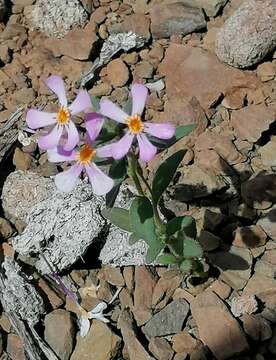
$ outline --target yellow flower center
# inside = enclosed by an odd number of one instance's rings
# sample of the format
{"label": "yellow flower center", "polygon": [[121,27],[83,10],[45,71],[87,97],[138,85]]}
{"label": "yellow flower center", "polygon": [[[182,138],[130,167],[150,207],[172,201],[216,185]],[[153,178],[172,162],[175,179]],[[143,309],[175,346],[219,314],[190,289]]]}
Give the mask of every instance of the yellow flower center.
{"label": "yellow flower center", "polygon": [[136,134],[141,133],[143,131],[144,127],[143,123],[140,116],[138,115],[132,115],[134,116],[129,116],[127,120],[127,124],[129,129],[131,133]]}
{"label": "yellow flower center", "polygon": [[59,110],[57,114],[57,123],[60,125],[64,125],[68,123],[70,119],[70,115],[69,110],[62,106]]}
{"label": "yellow flower center", "polygon": [[88,165],[92,160],[95,156],[96,154],[96,150],[93,149],[93,148],[86,144],[82,148],[79,152],[78,155],[78,161],[83,165]]}

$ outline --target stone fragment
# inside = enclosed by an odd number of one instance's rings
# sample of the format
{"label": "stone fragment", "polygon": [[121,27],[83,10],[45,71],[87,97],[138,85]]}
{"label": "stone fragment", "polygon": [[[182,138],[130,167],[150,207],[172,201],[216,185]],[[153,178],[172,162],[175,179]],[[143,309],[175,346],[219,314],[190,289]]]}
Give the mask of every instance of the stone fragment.
{"label": "stone fragment", "polygon": [[275,241],[276,241],[276,209],[274,208],[270,210],[270,211],[263,215],[263,217],[259,219],[257,223],[266,233],[269,237]]}
{"label": "stone fragment", "polygon": [[234,239],[232,243],[232,245],[239,247],[246,248],[254,248],[259,247],[265,245],[267,238],[266,234],[259,225],[251,225],[251,226],[239,227],[235,230],[234,235]]}
{"label": "stone fragment", "polygon": [[206,27],[206,22],[202,10],[186,6],[180,2],[163,1],[161,4],[155,4],[151,7],[150,11],[151,21],[151,31],[154,38],[157,39],[167,38],[173,35],[186,35],[195,31],[200,30]]}
{"label": "stone fragment", "polygon": [[[128,310],[123,310],[119,318],[118,322],[118,326],[121,331],[122,335],[128,354],[129,360],[154,360],[154,358],[149,355],[139,340],[135,332],[134,327],[134,323],[130,313]],[[75,358],[71,360],[76,360]]]}
{"label": "stone fragment", "polygon": [[272,0],[265,0],[261,1],[257,0],[246,0],[225,23],[219,32],[217,38],[216,49],[216,53],[220,60],[225,62],[230,65],[241,68],[245,68],[258,63],[270,52],[275,48],[276,36],[276,3]]}
{"label": "stone fragment", "polygon": [[220,269],[221,272],[220,277],[224,282],[236,290],[243,289],[249,279],[251,274],[252,256],[249,250],[232,246],[228,251],[221,251],[214,253],[208,253],[208,257],[212,264]]}
{"label": "stone fragment", "polygon": [[7,9],[7,5],[6,0],[0,0],[0,20],[1,22],[3,18],[6,13]]}
{"label": "stone fragment", "polygon": [[168,341],[164,338],[155,337],[157,338],[152,338],[149,343],[149,349],[154,356],[159,360],[171,360],[173,357],[174,352],[173,351]]}
{"label": "stone fragment", "polygon": [[108,266],[109,267],[104,267],[103,272],[104,279],[112,285],[122,287],[125,285],[125,282],[122,274],[121,273],[120,268],[116,268]]}
{"label": "stone fragment", "polygon": [[223,301],[219,299],[219,297],[212,292],[207,290],[197,296],[191,305],[191,309],[192,315],[196,322],[201,340],[208,346],[217,359],[221,360],[226,359],[248,349],[248,344],[245,336],[241,328],[235,318],[231,315]]}
{"label": "stone fragment", "polygon": [[121,345],[121,338],[114,333],[106,324],[98,320],[93,320],[89,331],[85,338],[78,336],[76,346],[70,359],[71,360],[90,360],[92,355],[94,360],[112,360],[116,356],[119,349]]}
{"label": "stone fragment", "polygon": [[24,351],[24,346],[22,341],[19,336],[18,336],[14,334],[9,334],[7,338],[7,352],[10,358],[16,360],[27,360],[27,358]]}
{"label": "stone fragment", "polygon": [[154,315],[146,324],[146,325],[142,327],[142,330],[148,338],[167,335],[174,334],[181,331],[184,322],[187,316],[189,310],[189,306],[187,302],[183,299],[174,300],[162,310]]}
{"label": "stone fragment", "polygon": [[184,353],[191,354],[196,347],[198,347],[199,341],[197,340],[193,337],[185,330],[183,330],[172,337],[172,346],[173,350],[177,353]]}
{"label": "stone fragment", "polygon": [[225,300],[226,299],[230,296],[232,290],[230,286],[220,280],[216,280],[210,285],[209,289],[211,290],[218,295],[221,299]]}
{"label": "stone fragment", "polygon": [[230,123],[233,128],[236,135],[239,139],[248,141],[253,143],[257,141],[261,137],[263,132],[269,129],[269,127],[275,120],[276,115],[276,111],[275,107],[269,107],[262,104],[260,105],[252,105],[236,111],[232,113],[231,121]]}
{"label": "stone fragment", "polygon": [[145,266],[139,266],[135,268],[135,279],[134,302],[134,309],[133,313],[138,326],[145,324],[151,317],[152,298],[153,294],[153,290],[156,284],[156,282],[153,276],[150,272]]}
{"label": "stone fragment", "polygon": [[123,268],[123,274],[126,285],[129,290],[132,291],[134,287],[134,267],[131,266],[127,266]]}
{"label": "stone fragment", "polygon": [[262,260],[266,261],[274,265],[276,265],[276,249],[270,249],[272,250],[267,250],[265,251],[263,257],[262,255]]}
{"label": "stone fragment", "polygon": [[255,265],[255,269],[254,267],[255,273],[256,273],[272,278],[276,278],[276,266],[262,259],[258,259]]}
{"label": "stone fragment", "polygon": [[254,315],[244,314],[241,318],[242,323],[243,321],[243,327],[247,335],[249,335],[253,340],[258,341],[264,341],[270,339],[272,336],[272,330],[269,322],[265,319],[260,316]]}
{"label": "stone fragment", "polygon": [[239,317],[245,314],[251,314],[255,313],[258,309],[258,304],[254,295],[242,295],[244,296],[236,297],[232,298],[231,303],[231,311],[235,317]]}
{"label": "stone fragment", "polygon": [[[271,207],[276,201],[276,174],[267,172],[266,171],[262,171],[254,174],[250,179],[246,181],[241,184],[241,195],[244,202],[249,206],[256,209],[267,209]],[[257,224],[263,228],[259,222],[263,222],[260,219]],[[267,214],[266,214],[264,218],[267,218]]]}
{"label": "stone fragment", "polygon": [[13,163],[16,167],[16,170],[21,170],[25,171],[29,169],[31,167],[33,160],[33,159],[30,154],[24,152],[18,148],[16,148],[14,154],[13,159]]}
{"label": "stone fragment", "polygon": [[129,72],[128,68],[123,61],[119,58],[115,59],[108,63],[107,68],[106,66],[107,73],[107,77],[109,81],[113,87],[119,87],[124,86],[127,82],[129,78]]}
{"label": "stone fragment", "polygon": [[145,40],[149,40],[150,36],[151,36],[150,31],[150,19],[146,16],[142,14],[132,14],[128,16],[124,18],[124,20],[120,25],[118,31],[121,32],[127,32],[131,31],[143,37]]}
{"label": "stone fragment", "polygon": [[152,77],[153,71],[153,67],[151,63],[147,61],[142,61],[137,64],[136,64],[134,72],[134,77],[138,79],[149,79]]}
{"label": "stone fragment", "polygon": [[164,60],[159,66],[160,73],[166,76],[166,87],[167,95],[169,99],[176,97],[182,100],[189,100],[193,97],[197,98],[201,105],[205,110],[209,109],[221,96],[234,88],[256,88],[259,82],[255,76],[227,66],[219,62],[215,55],[209,53],[197,47],[192,47],[187,45],[171,44],[166,51]]}
{"label": "stone fragment", "polygon": [[264,302],[266,306],[272,309],[276,309],[276,280],[260,274],[255,273],[249,280],[243,291],[243,294],[250,295],[254,295],[263,302]]}
{"label": "stone fragment", "polygon": [[161,303],[163,308],[167,303],[176,289],[180,284],[182,280],[182,276],[177,275],[176,276],[167,278],[165,276],[161,276],[156,285],[154,288],[152,298],[152,306],[156,309],[161,309],[160,304],[161,306]]}
{"label": "stone fragment", "polygon": [[43,278],[40,278],[38,282],[38,285],[43,292],[44,292],[48,299],[51,306],[55,309],[61,306],[64,302],[52,289]]}
{"label": "stone fragment", "polygon": [[222,102],[222,105],[228,109],[235,110],[239,109],[243,107],[244,107],[245,99],[247,94],[245,89],[235,88],[232,89],[232,90],[227,93],[226,93],[225,97]]}
{"label": "stone fragment", "polygon": [[[45,48],[51,50],[55,57],[65,55],[77,60],[87,60],[96,43],[98,39],[95,29],[95,25],[93,22],[89,22],[83,29],[76,28],[71,31],[62,39],[56,39],[54,38],[48,39],[44,42]],[[74,49],[74,51],[71,50]]]}
{"label": "stone fragment", "polygon": [[257,74],[259,78],[260,78],[262,82],[267,82],[265,81],[273,80],[276,74],[276,67],[274,63],[270,62],[266,62],[261,64],[257,67]]}
{"label": "stone fragment", "polygon": [[73,350],[75,332],[74,327],[73,320],[70,313],[62,309],[58,309],[46,315],[45,320],[45,329],[44,334],[47,342],[61,360],[69,360],[71,354]]}
{"label": "stone fragment", "polygon": [[[210,351],[207,346],[200,346],[200,347],[194,350],[190,356],[190,360],[206,360],[210,359]],[[182,360],[181,358],[180,360]]]}
{"label": "stone fragment", "polygon": [[12,235],[13,231],[13,230],[9,222],[4,218],[0,218],[0,235],[5,239],[7,239]]}
{"label": "stone fragment", "polygon": [[182,0],[183,3],[193,7],[203,8],[208,16],[211,17],[215,17],[219,12],[226,4],[229,1],[227,0]]}
{"label": "stone fragment", "polygon": [[111,85],[106,82],[93,86],[93,88],[88,92],[92,95],[98,97],[109,95],[111,93],[112,89]]}
{"label": "stone fragment", "polygon": [[200,233],[198,240],[202,247],[204,251],[212,251],[218,248],[221,242],[221,239],[210,232],[205,230],[202,230]]}
{"label": "stone fragment", "polygon": [[276,165],[276,159],[275,155],[276,151],[276,141],[274,140],[275,141],[271,141],[264,145],[265,146],[260,147],[259,151],[261,158],[262,164],[267,167],[275,167]]}

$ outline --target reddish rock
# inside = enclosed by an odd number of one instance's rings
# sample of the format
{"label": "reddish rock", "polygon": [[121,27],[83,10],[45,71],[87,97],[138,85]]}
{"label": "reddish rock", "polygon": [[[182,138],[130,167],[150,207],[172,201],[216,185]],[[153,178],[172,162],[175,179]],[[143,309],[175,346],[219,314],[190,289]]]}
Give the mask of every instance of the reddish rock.
{"label": "reddish rock", "polygon": [[107,68],[107,77],[112,86],[116,87],[120,87],[125,85],[127,82],[129,78],[129,72],[128,68],[123,61],[119,58],[115,59],[108,63]]}
{"label": "reddish rock", "polygon": [[173,351],[168,341],[164,338],[155,337],[157,338],[152,338],[149,343],[149,349],[154,356],[159,360],[171,360],[173,357],[174,352]]}
{"label": "reddish rock", "polygon": [[262,260],[266,261],[274,265],[276,265],[276,249],[270,249],[272,250],[267,250],[265,251],[263,257],[262,255]]}
{"label": "reddish rock", "polygon": [[18,336],[14,334],[9,334],[7,340],[7,352],[12,360],[26,360],[27,358],[25,355],[22,341],[19,336]]}
{"label": "reddish rock", "polygon": [[128,16],[126,16],[124,21],[120,24],[120,31],[125,32],[131,31],[143,37],[147,40],[150,38],[150,22],[149,18],[142,14],[133,14]]}
{"label": "reddish rock", "polygon": [[254,295],[262,301],[264,302],[267,307],[271,308],[275,308],[276,304],[276,280],[260,274],[254,274],[249,280],[243,291],[243,294],[250,295]]}
{"label": "reddish rock", "polygon": [[256,88],[259,83],[255,75],[232,68],[221,63],[216,56],[209,53],[199,48],[175,44],[171,44],[167,50],[164,59],[159,67],[159,71],[166,76],[166,86],[167,94],[169,99],[176,97],[182,100],[187,100],[196,97],[205,110],[209,109],[221,96],[221,94],[225,94],[234,88]]}
{"label": "reddish rock", "polygon": [[276,66],[274,63],[270,62],[266,62],[261,64],[257,67],[257,74],[259,78],[260,78],[262,82],[267,82],[265,81],[273,80],[276,75]]}
{"label": "reddish rock", "polygon": [[221,299],[225,300],[226,299],[230,296],[232,290],[230,286],[229,285],[225,283],[220,280],[216,280],[211,284],[212,285],[208,288],[218,295]]}
{"label": "reddish rock", "polygon": [[125,285],[125,282],[122,274],[120,268],[115,268],[110,266],[106,266],[103,270],[103,275],[105,280],[112,285],[122,287]]}
{"label": "reddish rock", "polygon": [[244,314],[241,319],[243,323],[243,327],[245,331],[253,340],[258,341],[264,341],[270,339],[272,336],[272,330],[268,321],[260,316],[254,315]]}
{"label": "reddish rock", "polygon": [[225,107],[232,110],[236,110],[241,108],[244,106],[246,95],[247,94],[246,89],[240,88],[234,88],[230,90],[232,91],[227,92],[224,99],[223,98],[222,105]]}
{"label": "reddish rock", "polygon": [[158,310],[161,309],[160,305],[159,303],[159,307],[157,304],[162,300],[162,307],[166,306],[167,303],[169,299],[180,284],[182,280],[182,276],[175,276],[172,278],[167,279],[163,277],[159,279],[155,287],[154,288],[152,298],[152,306],[154,307],[158,306]]}
{"label": "reddish rock", "polygon": [[248,344],[245,336],[239,324],[230,313],[223,301],[219,299],[219,297],[212,292],[207,290],[197,296],[191,305],[191,309],[192,315],[196,322],[201,340],[209,347],[217,359],[221,360],[226,359],[248,349]]}
{"label": "reddish rock", "polygon": [[276,108],[271,106],[270,107],[263,105],[251,105],[239,110],[232,113],[231,121],[230,123],[234,130],[234,131],[238,138],[254,143],[261,137],[263,132],[269,129],[269,126],[275,121],[276,115]]}
{"label": "reddish rock", "polygon": [[64,302],[48,285],[44,279],[40,278],[38,284],[38,285],[46,295],[52,307],[55,309],[61,306]]}
{"label": "reddish rock", "polygon": [[191,336],[187,331],[183,330],[177,334],[172,337],[172,347],[175,352],[180,353],[186,353],[191,354],[196,347],[198,346],[199,342],[199,341]]}
{"label": "reddish rock", "polygon": [[264,232],[260,226],[254,225],[250,225],[252,226],[240,227],[239,227],[235,230],[234,235],[234,239],[232,243],[232,245],[239,247],[248,248],[253,248],[265,245],[267,237],[266,233]]}

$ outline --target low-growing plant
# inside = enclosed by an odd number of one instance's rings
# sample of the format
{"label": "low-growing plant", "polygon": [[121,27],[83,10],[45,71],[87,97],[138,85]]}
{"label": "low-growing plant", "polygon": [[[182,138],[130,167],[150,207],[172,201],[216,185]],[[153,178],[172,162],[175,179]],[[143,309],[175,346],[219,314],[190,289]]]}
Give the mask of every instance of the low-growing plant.
{"label": "low-growing plant", "polygon": [[[147,263],[152,263],[175,266],[185,273],[200,272],[201,268],[202,249],[197,240],[196,225],[195,220],[190,216],[182,216],[167,220],[160,210],[160,203],[164,193],[173,180],[185,154],[185,150],[180,150],[169,157],[158,167],[150,184],[144,175],[143,167],[154,158],[158,151],[163,151],[195,129],[194,125],[180,126],[176,128],[171,123],[155,123],[143,121],[143,115],[148,93],[147,87],[141,84],[133,84],[131,88],[131,96],[123,110],[109,100],[92,97],[85,91],[81,90],[72,104],[68,107],[63,81],[59,76],[53,75],[46,80],[46,85],[57,94],[60,105],[58,113],[47,113],[42,111],[31,109],[27,112],[27,124],[31,129],[35,129],[52,126],[51,130],[38,138],[38,144],[40,148],[48,151],[49,162],[73,162],[71,167],[55,176],[55,184],[60,191],[69,192],[73,190],[82,172],[86,172],[95,195],[106,195],[106,207],[103,211],[103,215],[112,223],[130,234],[129,239],[130,245],[142,239],[148,246],[146,258]],[[131,178],[137,190],[137,195],[133,200],[129,209],[118,208],[113,206],[121,184],[127,177]],[[73,119],[74,115],[86,110],[85,119],[86,135],[78,131]],[[109,165],[109,175],[105,174],[99,167]],[[89,108],[93,108],[94,112],[87,112]]]}

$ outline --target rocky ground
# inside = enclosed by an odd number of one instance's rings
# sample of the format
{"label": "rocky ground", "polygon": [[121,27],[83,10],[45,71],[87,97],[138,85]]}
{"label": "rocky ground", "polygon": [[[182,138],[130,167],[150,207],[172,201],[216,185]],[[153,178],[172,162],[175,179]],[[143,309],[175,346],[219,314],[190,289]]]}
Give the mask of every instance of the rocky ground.
{"label": "rocky ground", "polygon": [[[2,205],[0,224],[0,262],[9,257],[18,259],[43,299],[45,310],[36,325],[38,333],[62,360],[182,360],[235,359],[252,360],[276,359],[276,135],[275,127],[276,109],[276,6],[274,0],[152,0],[82,0],[78,1],[12,0],[8,4],[0,0],[0,112],[0,138]],[[110,34],[132,31],[143,38],[144,46],[115,54],[108,64],[99,68],[93,80],[85,84],[89,94],[100,97],[107,96],[122,106],[127,102],[130,83],[134,81],[150,84],[151,90],[145,115],[147,120],[170,121],[177,125],[198,124],[194,133],[158,155],[147,167],[148,179],[161,161],[177,149],[186,148],[187,152],[175,181],[166,195],[166,204],[169,216],[191,214],[197,221],[199,240],[204,248],[207,266],[205,278],[184,277],[176,271],[158,266],[135,265],[133,258],[121,260],[124,249],[113,255],[110,246],[102,258],[104,266],[97,259],[98,245],[88,246],[93,233],[102,234],[103,226],[100,218],[89,227],[89,236],[85,237],[73,221],[70,231],[74,243],[79,241],[82,246],[78,251],[88,250],[87,254],[68,269],[67,261],[56,264],[61,269],[67,269],[62,275],[80,295],[82,307],[89,311],[102,301],[109,305],[105,313],[110,320],[107,324],[99,320],[92,320],[88,336],[79,337],[77,322],[79,310],[71,299],[49,281],[39,259],[31,260],[17,243],[21,238],[29,245],[32,227],[36,223],[35,234],[41,232],[41,223],[55,220],[53,235],[64,245],[63,219],[55,221],[62,210],[57,200],[54,214],[46,211],[53,203],[49,202],[54,190],[49,177],[58,173],[58,166],[47,161],[46,153],[40,153],[35,142],[28,140],[25,131],[25,110],[30,106],[53,110],[55,99],[42,82],[51,74],[60,74],[65,80],[70,100],[74,97],[79,81],[98,57],[102,46]],[[6,308],[0,315],[0,359],[27,360],[22,341],[16,332]],[[87,198],[79,200],[76,195],[74,206],[87,214]],[[35,213],[32,209],[46,199],[48,208]],[[11,115],[18,109],[22,111],[10,126]],[[108,242],[122,238],[111,231]],[[72,217],[82,225],[83,215]],[[128,266],[114,267],[109,265],[133,263]],[[44,210],[47,217],[39,217]]]}

